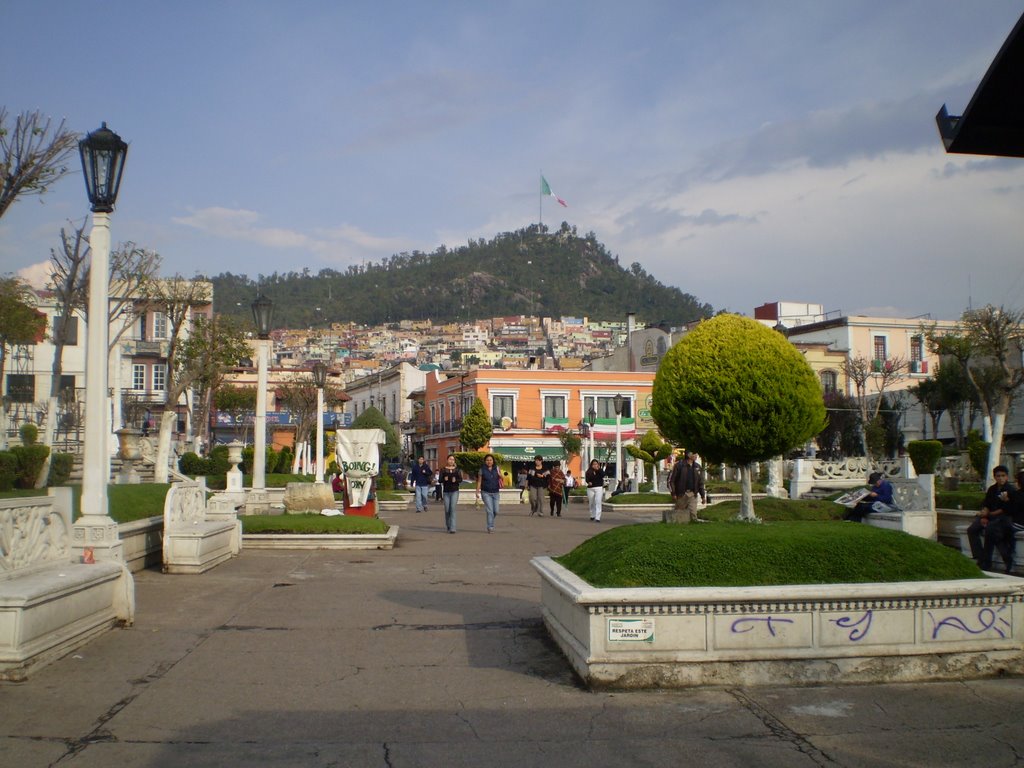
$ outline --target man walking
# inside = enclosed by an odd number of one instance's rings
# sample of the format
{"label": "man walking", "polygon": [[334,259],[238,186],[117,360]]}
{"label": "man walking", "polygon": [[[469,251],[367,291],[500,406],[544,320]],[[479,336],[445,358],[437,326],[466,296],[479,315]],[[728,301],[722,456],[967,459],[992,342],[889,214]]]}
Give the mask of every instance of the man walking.
{"label": "man walking", "polygon": [[416,512],[419,513],[426,511],[432,484],[433,471],[426,462],[424,457],[421,454],[417,459],[417,463],[412,467],[409,477],[415,489],[415,500]]}
{"label": "man walking", "polygon": [[668,482],[670,493],[674,501],[675,511],[672,519],[677,522],[686,523],[697,521],[698,498],[706,498],[705,484],[703,469],[697,461],[695,453],[687,449],[684,454],[684,458],[676,462],[670,474]]}

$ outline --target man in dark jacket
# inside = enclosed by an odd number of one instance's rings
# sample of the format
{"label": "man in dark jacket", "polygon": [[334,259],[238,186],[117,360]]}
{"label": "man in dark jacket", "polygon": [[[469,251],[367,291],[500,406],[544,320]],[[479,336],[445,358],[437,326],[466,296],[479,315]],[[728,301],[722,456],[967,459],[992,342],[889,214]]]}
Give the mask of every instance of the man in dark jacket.
{"label": "man in dark jacket", "polygon": [[1012,515],[1015,511],[1018,491],[1010,481],[1007,466],[999,465],[994,468],[993,475],[995,482],[987,490],[981,509],[967,531],[972,553],[982,570],[991,570],[993,553],[997,547],[1004,564],[1006,573],[1011,573],[1015,546],[1015,534]]}
{"label": "man in dark jacket", "polygon": [[425,460],[424,456],[419,456],[416,463],[412,468],[409,475],[410,481],[414,486],[415,494],[416,513],[425,512],[428,504],[430,488],[432,484],[433,472]]}
{"label": "man in dark jacket", "polygon": [[697,520],[698,497],[702,499],[706,498],[705,484],[703,468],[696,460],[696,455],[688,449],[684,454],[684,458],[677,461],[670,474],[668,482],[670,493],[673,499],[677,513],[675,519],[679,522],[692,522]]}

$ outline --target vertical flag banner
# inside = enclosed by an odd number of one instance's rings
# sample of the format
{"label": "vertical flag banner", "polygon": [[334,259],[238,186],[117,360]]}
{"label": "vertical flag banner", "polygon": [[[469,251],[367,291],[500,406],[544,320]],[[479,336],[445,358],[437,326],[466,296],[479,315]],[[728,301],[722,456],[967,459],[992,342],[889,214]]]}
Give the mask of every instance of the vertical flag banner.
{"label": "vertical flag banner", "polygon": [[552,190],[549,184],[542,174],[541,176],[541,191],[542,195],[546,195],[552,197],[563,207],[567,207],[566,201],[556,195]]}

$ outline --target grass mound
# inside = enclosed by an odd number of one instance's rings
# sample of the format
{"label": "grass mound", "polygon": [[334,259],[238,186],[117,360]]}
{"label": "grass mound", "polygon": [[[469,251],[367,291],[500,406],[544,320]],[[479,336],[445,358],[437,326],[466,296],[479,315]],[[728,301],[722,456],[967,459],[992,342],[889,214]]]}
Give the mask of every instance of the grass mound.
{"label": "grass mound", "polygon": [[803,584],[859,583],[984,578],[976,564],[952,549],[918,537],[860,524],[815,522],[779,522],[760,525],[734,522],[726,523],[681,525],[657,523],[613,528],[585,542],[556,561],[596,587],[754,586]]}
{"label": "grass mound", "polygon": [[327,516],[316,514],[283,514],[274,515],[240,516],[244,533],[259,534],[386,534],[389,527],[384,521],[374,518],[354,516]]}

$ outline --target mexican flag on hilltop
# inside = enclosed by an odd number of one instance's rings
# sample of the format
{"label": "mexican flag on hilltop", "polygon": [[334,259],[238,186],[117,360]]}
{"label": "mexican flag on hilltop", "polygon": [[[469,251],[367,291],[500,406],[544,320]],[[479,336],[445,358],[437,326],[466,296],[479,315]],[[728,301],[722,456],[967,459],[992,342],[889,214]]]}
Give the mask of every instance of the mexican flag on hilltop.
{"label": "mexican flag on hilltop", "polygon": [[555,194],[552,190],[546,179],[541,174],[541,194],[552,197],[563,207],[567,207],[567,202]]}

